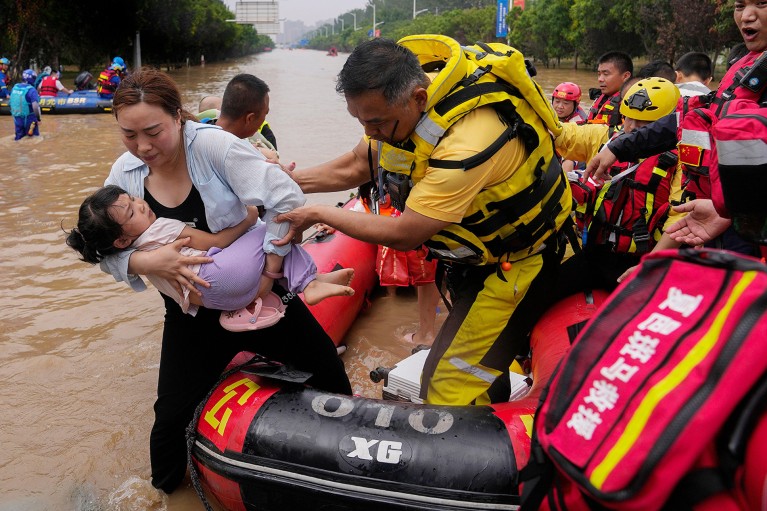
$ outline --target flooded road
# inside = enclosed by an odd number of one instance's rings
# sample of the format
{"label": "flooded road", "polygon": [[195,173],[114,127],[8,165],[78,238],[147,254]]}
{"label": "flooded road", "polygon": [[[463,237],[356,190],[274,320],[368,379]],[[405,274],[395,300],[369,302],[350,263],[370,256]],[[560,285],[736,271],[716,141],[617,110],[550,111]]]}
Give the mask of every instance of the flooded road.
{"label": "flooded road", "polygon": [[[0,116],[0,144],[4,150],[0,178],[0,270],[4,278],[0,303],[6,312],[0,333],[0,435],[0,511],[59,509],[92,510],[202,510],[194,490],[186,485],[169,497],[151,489],[148,448],[160,347],[163,304],[157,291],[134,293],[99,270],[79,261],[65,243],[62,228],[72,229],[82,198],[103,184],[113,161],[124,151],[113,117],[108,114],[45,116],[41,125],[41,137],[14,142],[11,116]],[[279,50],[250,58],[171,72],[182,90],[186,108],[196,113],[198,101],[205,95],[220,94],[231,77],[240,72],[254,73],[270,84],[271,111],[268,117],[284,161],[294,160],[301,167],[327,160],[354,146],[362,133],[359,124],[346,112],[345,103],[334,91],[335,78],[347,55],[328,57],[324,52]],[[346,336],[349,349],[343,356],[356,393],[378,398],[381,388],[368,380],[368,372],[379,365],[392,365],[411,351],[401,336],[417,329],[416,293],[404,290],[396,298],[378,297]],[[559,81],[576,81],[585,89],[597,82],[594,73],[541,70],[538,79],[548,93]],[[311,202],[334,203],[350,197],[348,192],[309,196]]]}

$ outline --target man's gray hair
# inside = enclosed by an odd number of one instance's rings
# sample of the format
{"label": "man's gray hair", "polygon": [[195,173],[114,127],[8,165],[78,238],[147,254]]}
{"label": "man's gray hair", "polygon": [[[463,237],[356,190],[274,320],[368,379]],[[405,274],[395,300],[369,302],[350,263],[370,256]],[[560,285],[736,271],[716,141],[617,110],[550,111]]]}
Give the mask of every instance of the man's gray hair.
{"label": "man's gray hair", "polygon": [[416,86],[428,87],[429,82],[428,78],[422,68],[417,57],[408,49],[389,39],[377,38],[362,43],[352,51],[338,76],[336,91],[350,97],[355,97],[369,91],[380,91],[389,105],[406,100],[408,96]]}

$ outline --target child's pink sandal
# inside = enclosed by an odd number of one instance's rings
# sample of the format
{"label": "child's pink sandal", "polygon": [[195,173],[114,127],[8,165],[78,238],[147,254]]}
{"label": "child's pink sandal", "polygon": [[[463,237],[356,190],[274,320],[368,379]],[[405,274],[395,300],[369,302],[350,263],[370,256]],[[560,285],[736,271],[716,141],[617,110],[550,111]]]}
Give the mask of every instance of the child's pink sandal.
{"label": "child's pink sandal", "polygon": [[275,293],[271,292],[263,298],[258,298],[245,308],[234,311],[223,311],[220,316],[220,324],[227,330],[234,332],[240,332],[261,329],[274,325],[284,316],[285,312],[286,306],[279,297]]}

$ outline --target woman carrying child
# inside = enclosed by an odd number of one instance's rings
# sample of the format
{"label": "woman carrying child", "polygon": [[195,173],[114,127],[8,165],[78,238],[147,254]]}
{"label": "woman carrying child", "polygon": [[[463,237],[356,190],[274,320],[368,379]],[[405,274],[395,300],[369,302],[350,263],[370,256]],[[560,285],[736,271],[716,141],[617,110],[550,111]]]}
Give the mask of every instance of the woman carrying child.
{"label": "woman carrying child", "polygon": [[[178,487],[187,472],[185,430],[197,405],[204,397],[230,360],[240,351],[252,351],[314,374],[307,383],[324,391],[351,394],[351,387],[333,343],[300,299],[282,289],[269,275],[282,272],[282,257],[289,252],[271,244],[285,235],[290,226],[271,222],[275,215],[305,203],[300,189],[278,165],[267,163],[251,144],[217,127],[194,122],[194,117],[183,109],[179,90],[171,78],[158,70],[142,69],[127,76],[115,93],[113,109],[124,145],[129,150],[115,162],[105,184],[119,186],[131,196],[144,199],[157,216],[179,220],[202,231],[217,232],[245,221],[248,206],[264,206],[266,229],[264,241],[266,260],[257,296],[265,296],[272,289],[288,303],[285,319],[266,329],[237,333],[226,331],[219,323],[220,311],[200,307],[196,315],[185,314],[174,300],[164,295],[165,315],[154,424],[150,438],[152,485],[169,493]],[[139,275],[153,275],[170,281],[179,293],[185,288],[192,295],[202,295],[196,286],[210,286],[189,266],[213,262],[212,257],[183,255],[180,251],[188,242],[186,237],[152,251],[125,250],[105,257],[101,262],[102,269],[139,292],[146,287]]]}
{"label": "woman carrying child", "polygon": [[[66,243],[80,254],[83,261],[96,265],[107,256],[125,249],[154,250],[182,238],[189,238],[189,245],[182,248],[181,253],[188,256],[209,255],[215,262],[199,265],[191,265],[190,269],[210,284],[210,287],[196,286],[202,295],[193,294],[186,288],[180,294],[169,280],[152,275],[146,276],[161,293],[174,299],[185,313],[196,315],[200,305],[210,309],[223,310],[220,321],[223,327],[232,331],[251,330],[270,326],[280,319],[284,310],[278,298],[276,308],[274,299],[267,301],[255,296],[264,270],[265,258],[263,247],[266,226],[262,223],[253,229],[248,230],[258,219],[258,208],[249,208],[247,219],[236,226],[213,234],[195,229],[178,220],[167,218],[158,218],[143,199],[131,196],[116,185],[107,185],[86,198],[80,209],[78,227],[69,234]],[[348,285],[355,271],[351,268],[341,269],[317,276],[317,269],[311,256],[298,244],[283,259],[284,271],[278,274],[270,273],[268,277],[279,280],[292,293],[303,293],[307,304],[312,305],[331,296],[353,295],[354,290]]]}

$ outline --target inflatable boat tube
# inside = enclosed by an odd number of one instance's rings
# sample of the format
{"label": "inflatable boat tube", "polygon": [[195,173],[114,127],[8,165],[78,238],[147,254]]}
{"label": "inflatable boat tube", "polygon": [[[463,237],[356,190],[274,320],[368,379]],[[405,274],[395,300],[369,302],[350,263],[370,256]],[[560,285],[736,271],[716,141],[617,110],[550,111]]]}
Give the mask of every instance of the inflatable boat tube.
{"label": "inflatable boat tube", "polygon": [[[45,96],[40,98],[40,106],[43,114],[79,114],[112,113],[112,99],[101,99],[95,90],[84,90],[82,91],[74,91],[69,95],[60,92],[56,97]],[[9,98],[0,99],[0,114],[6,115],[10,115]]]}
{"label": "inflatable boat tube", "polygon": [[[337,231],[333,234],[324,236],[312,236],[301,245],[313,258],[319,273],[326,273],[343,268],[352,268],[356,271],[350,285],[355,291],[354,296],[332,297],[313,305],[308,305],[309,309],[337,346],[342,342],[344,336],[353,323],[360,311],[369,304],[371,294],[378,282],[375,266],[377,251],[377,245],[360,241]],[[346,209],[352,209],[358,200],[352,199],[342,206]]]}
{"label": "inflatable boat tube", "polygon": [[540,393],[568,348],[575,329],[589,318],[607,295],[599,292],[591,300],[584,296],[573,296],[550,309],[535,329],[531,338],[533,387],[524,399],[488,406],[435,406],[335,395],[299,386],[283,386],[252,374],[246,365],[225,377],[198,411],[198,418],[189,440],[194,473],[227,510],[277,511],[298,509],[331,510],[513,510],[519,507],[518,472],[528,461],[533,417]]}

